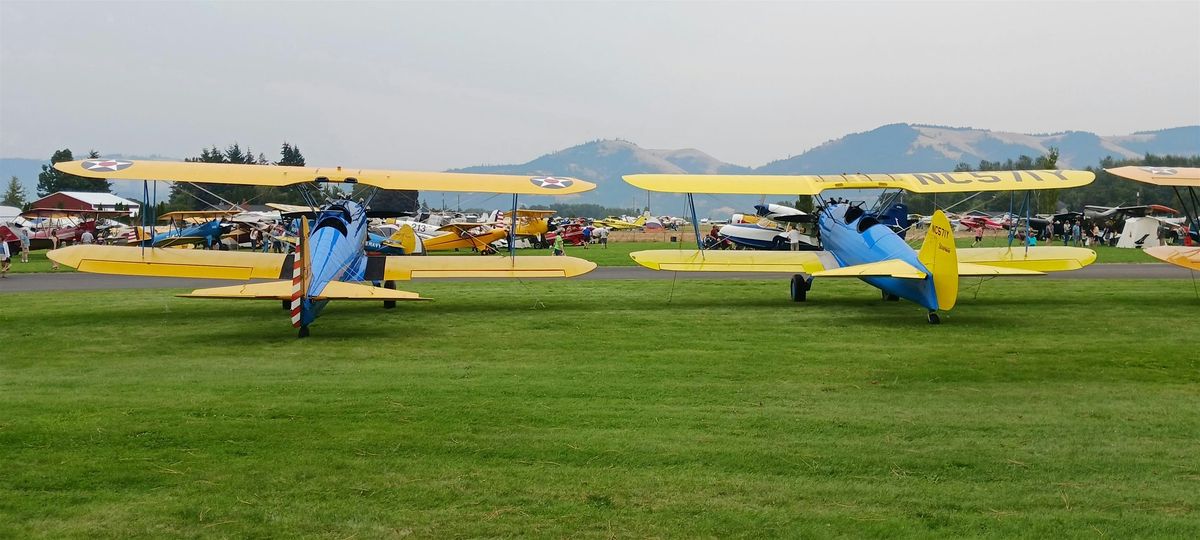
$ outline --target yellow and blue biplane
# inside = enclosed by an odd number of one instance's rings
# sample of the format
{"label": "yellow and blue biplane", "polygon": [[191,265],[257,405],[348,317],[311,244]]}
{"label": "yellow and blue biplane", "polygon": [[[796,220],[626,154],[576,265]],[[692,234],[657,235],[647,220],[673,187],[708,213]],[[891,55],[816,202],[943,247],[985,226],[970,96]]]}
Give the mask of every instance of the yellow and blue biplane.
{"label": "yellow and blue biplane", "polygon": [[231,233],[232,224],[223,220],[239,213],[239,210],[209,210],[207,211],[187,211],[169,212],[158,217],[162,221],[167,221],[168,225],[160,227],[135,226],[130,234],[129,243],[157,247],[171,247],[199,245],[209,247],[226,235]]}
{"label": "yellow and blue biplane", "polygon": [[1015,246],[996,248],[956,248],[951,224],[941,209],[935,212],[923,244],[917,251],[860,203],[820,197],[825,190],[901,190],[917,193],[940,193],[1058,189],[1082,186],[1094,181],[1094,173],[1083,171],[1041,170],[1015,171],[893,174],[803,175],[727,175],[641,174],[624,176],[625,181],[639,188],[662,192],[685,193],[692,213],[692,223],[696,223],[693,193],[714,194],[816,196],[819,200],[817,231],[822,251],[705,251],[697,228],[696,233],[697,250],[650,250],[630,253],[638,264],[656,270],[681,271],[792,272],[791,295],[794,301],[805,301],[814,278],[859,278],[881,290],[884,300],[907,299],[927,309],[929,323],[940,323],[938,312],[950,310],[956,302],[960,277],[977,276],[1031,275],[1082,268],[1096,260],[1095,252],[1087,248]]}
{"label": "yellow and blue biplane", "polygon": [[57,170],[80,176],[105,179],[158,180],[299,188],[317,210],[311,223],[302,216],[297,250],[289,254],[77,245],[49,252],[50,259],[85,272],[130,275],[244,280],[263,279],[272,281],[196,290],[180,296],[192,298],[265,299],[285,302],[301,338],[309,335],[309,327],[330,300],[382,301],[390,309],[398,301],[425,300],[415,293],[396,290],[394,282],[419,278],[538,278],[579,276],[595,268],[595,263],[572,257],[537,256],[503,257],[366,256],[367,220],[365,206],[347,198],[318,205],[312,184],[332,183],[359,184],[380,189],[510,193],[516,208],[518,195],[565,195],[586,192],[596,187],[590,182],[564,177],[526,176],[228,164],[115,160],[86,160],[55,163]]}
{"label": "yellow and blue biplane", "polygon": [[[1189,223],[1186,227],[1186,235],[1193,245],[1173,246],[1157,246],[1144,249],[1144,252],[1165,262],[1195,271],[1200,271],[1200,196],[1196,193],[1200,185],[1200,168],[1176,167],[1125,166],[1105,170],[1110,173],[1131,180],[1152,185],[1171,187],[1175,193]],[[1186,190],[1187,197],[1183,196]]]}

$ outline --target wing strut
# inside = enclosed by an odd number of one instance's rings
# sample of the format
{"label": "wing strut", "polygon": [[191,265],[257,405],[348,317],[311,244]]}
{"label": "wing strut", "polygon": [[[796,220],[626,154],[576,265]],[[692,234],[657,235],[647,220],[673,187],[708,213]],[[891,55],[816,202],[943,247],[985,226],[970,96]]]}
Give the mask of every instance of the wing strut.
{"label": "wing strut", "polygon": [[515,249],[517,221],[518,199],[518,194],[514,193],[513,196],[513,202],[511,218],[511,224],[508,233],[508,237],[509,257],[515,257]]}
{"label": "wing strut", "polygon": [[699,227],[700,224],[697,218],[693,195],[692,193],[687,193],[686,196],[694,231],[694,233],[697,245],[697,249],[700,251],[702,257],[704,248]]}

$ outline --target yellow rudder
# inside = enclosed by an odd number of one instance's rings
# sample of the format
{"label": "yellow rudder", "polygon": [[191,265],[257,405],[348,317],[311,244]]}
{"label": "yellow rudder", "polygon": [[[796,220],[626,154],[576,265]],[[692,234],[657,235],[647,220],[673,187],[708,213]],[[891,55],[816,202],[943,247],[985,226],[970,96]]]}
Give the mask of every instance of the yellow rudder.
{"label": "yellow rudder", "polygon": [[937,210],[932,217],[929,230],[918,254],[918,260],[928,268],[933,285],[939,310],[950,310],[956,303],[959,279],[957,255],[952,226],[942,210]]}

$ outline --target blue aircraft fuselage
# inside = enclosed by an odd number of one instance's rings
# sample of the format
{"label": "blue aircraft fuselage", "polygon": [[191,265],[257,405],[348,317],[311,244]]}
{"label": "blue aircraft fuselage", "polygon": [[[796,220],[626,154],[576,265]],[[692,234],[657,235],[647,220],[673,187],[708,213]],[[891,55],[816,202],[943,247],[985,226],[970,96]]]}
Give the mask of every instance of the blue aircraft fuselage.
{"label": "blue aircraft fuselage", "polygon": [[848,203],[829,204],[824,211],[819,213],[818,223],[822,245],[843,266],[860,265],[894,259],[899,259],[930,275],[921,280],[886,277],[864,277],[864,281],[892,295],[907,299],[931,310],[938,310],[938,303],[930,272],[918,258],[916,251],[890,228],[880,223],[860,208],[852,208]]}
{"label": "blue aircraft fuselage", "polygon": [[158,233],[153,236],[151,245],[155,246],[159,246],[175,238],[203,238],[203,243],[205,247],[212,245],[221,235],[221,220],[211,220],[200,224],[189,226],[185,228],[176,228],[164,233]]}
{"label": "blue aircraft fuselage", "polygon": [[356,202],[344,200],[334,202],[318,211],[310,227],[309,237],[305,240],[309,257],[308,284],[301,317],[301,324],[306,326],[316,319],[328,300],[316,301],[306,299],[319,295],[331,281],[362,281],[366,270],[366,257],[364,249],[367,232],[367,221],[364,208]]}

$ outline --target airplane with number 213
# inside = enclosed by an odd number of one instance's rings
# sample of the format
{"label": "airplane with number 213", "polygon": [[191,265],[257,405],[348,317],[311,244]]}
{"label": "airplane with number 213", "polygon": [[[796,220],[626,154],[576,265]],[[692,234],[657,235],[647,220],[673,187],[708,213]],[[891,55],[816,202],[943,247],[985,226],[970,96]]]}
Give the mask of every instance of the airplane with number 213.
{"label": "airplane with number 213", "polygon": [[310,326],[330,300],[380,301],[389,309],[398,301],[426,300],[416,293],[395,290],[395,281],[421,278],[539,278],[579,276],[596,268],[594,262],[566,256],[520,256],[490,257],[426,256],[367,256],[365,248],[368,226],[365,205],[345,198],[319,203],[314,184],[331,183],[358,184],[382,189],[512,194],[515,209],[518,195],[570,195],[595,189],[594,183],[566,177],[502,175],[203,163],[91,159],[58,163],[53,166],[64,173],[93,178],[297,187],[316,211],[312,223],[302,216],[298,245],[292,254],[233,251],[187,250],[120,246],[76,245],[48,252],[50,259],[85,272],[147,276],[206,278],[233,280],[268,279],[272,281],[196,290],[180,296],[191,298],[258,299],[282,301],[301,337],[308,336]]}
{"label": "airplane with number 213", "polygon": [[[791,281],[792,300],[805,302],[814,278],[858,278],[881,290],[884,300],[907,299],[926,308],[929,323],[940,323],[939,311],[949,311],[956,303],[960,277],[981,276],[1032,275],[1083,268],[1097,257],[1091,249],[1053,246],[1040,247],[1020,245],[996,248],[956,248],[952,226],[941,209],[934,212],[926,238],[917,251],[861,204],[838,199],[826,200],[820,196],[825,190],[898,190],[919,193],[942,193],[999,191],[1026,191],[1024,207],[1029,208],[1028,190],[1073,188],[1086,185],[1096,178],[1092,172],[1063,170],[1009,171],[900,174],[801,175],[792,176],[740,175],[643,174],[624,176],[627,183],[650,191],[686,193],[693,220],[696,224],[693,193],[713,194],[814,196],[818,198],[817,233],[823,251],[705,251],[697,228],[696,233],[697,250],[649,250],[630,253],[636,263],[655,270],[684,271],[784,272],[795,273]],[[878,200],[884,208],[890,199],[881,195]]]}

